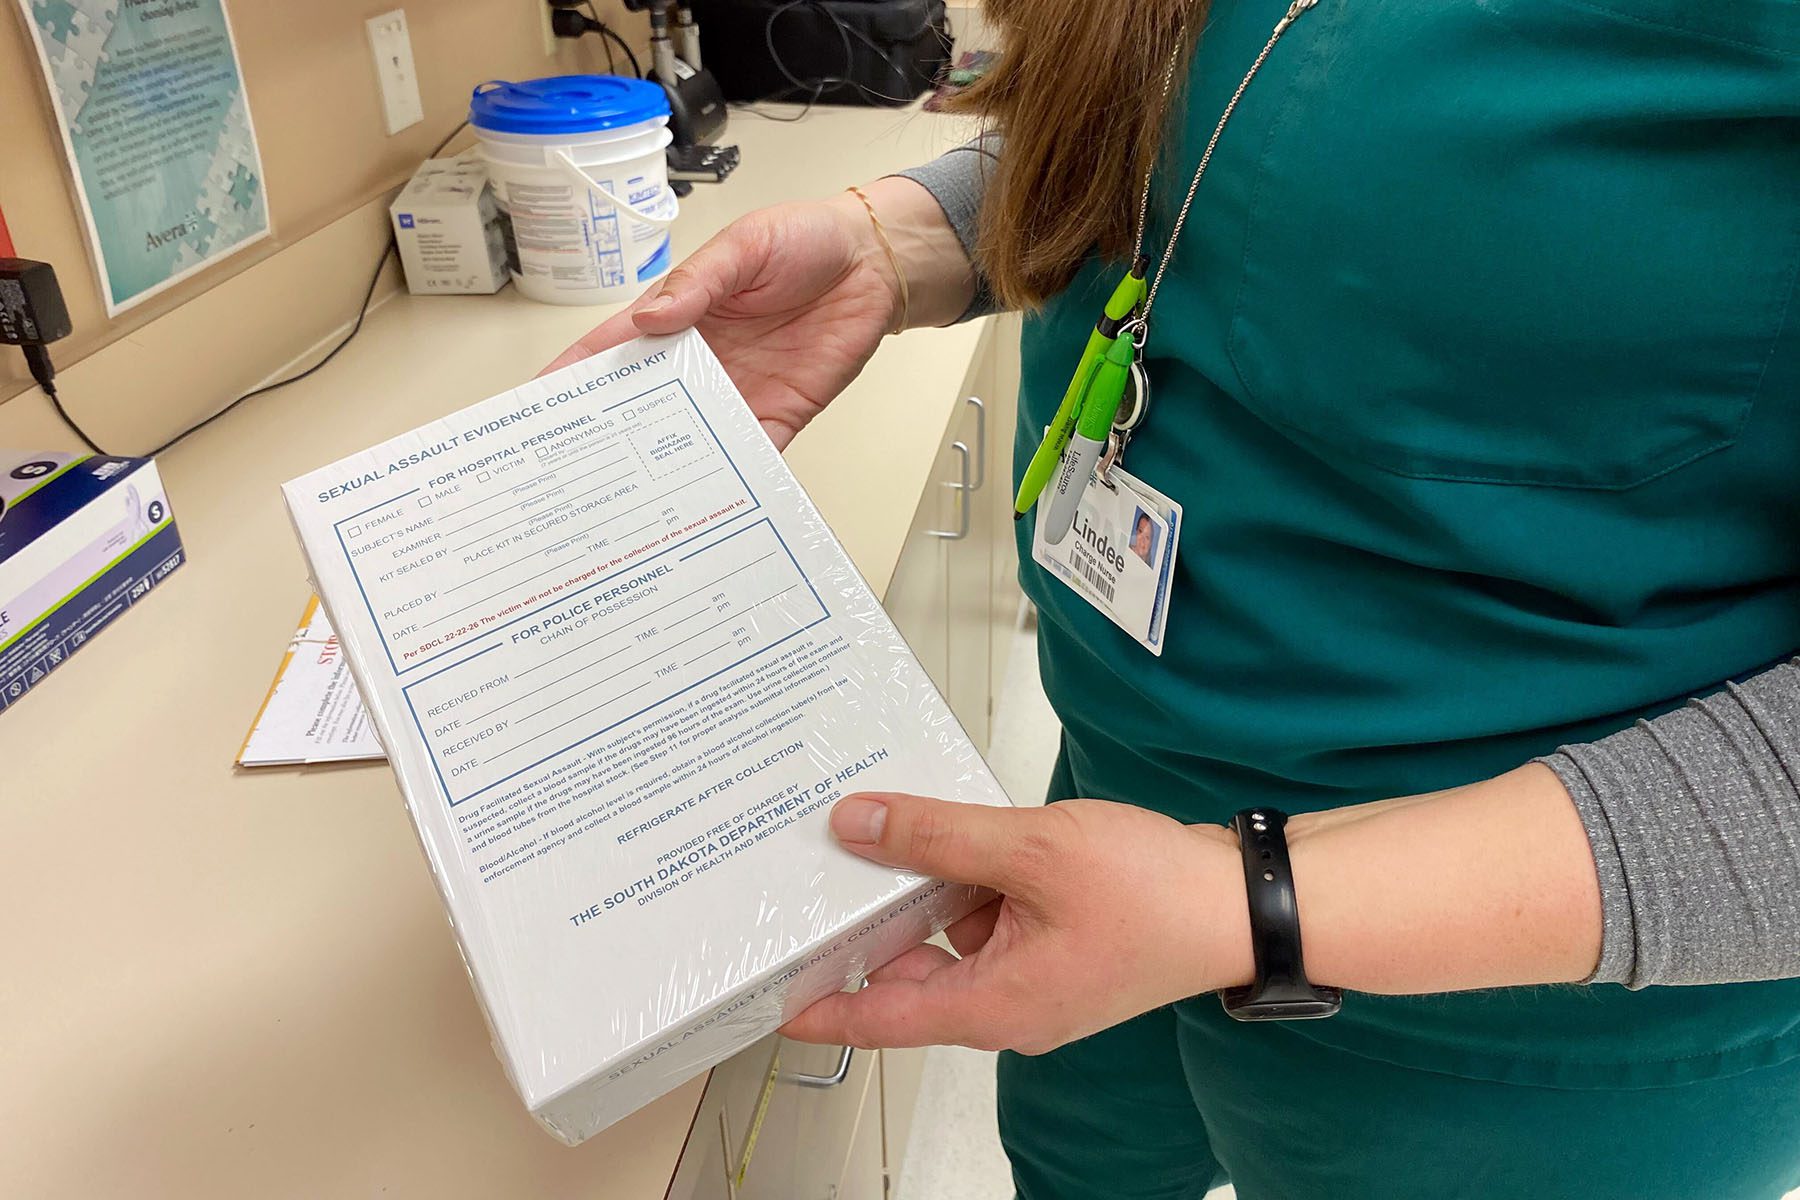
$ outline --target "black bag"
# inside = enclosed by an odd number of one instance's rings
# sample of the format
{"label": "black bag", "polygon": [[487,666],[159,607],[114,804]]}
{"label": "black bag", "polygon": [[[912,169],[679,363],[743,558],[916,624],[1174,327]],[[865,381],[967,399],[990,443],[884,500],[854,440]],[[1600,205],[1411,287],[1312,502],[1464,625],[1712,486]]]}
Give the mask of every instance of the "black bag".
{"label": "black bag", "polygon": [[700,31],[705,63],[730,101],[785,100],[857,105],[902,105],[924,92],[950,63],[952,42],[944,0],[690,0]]}

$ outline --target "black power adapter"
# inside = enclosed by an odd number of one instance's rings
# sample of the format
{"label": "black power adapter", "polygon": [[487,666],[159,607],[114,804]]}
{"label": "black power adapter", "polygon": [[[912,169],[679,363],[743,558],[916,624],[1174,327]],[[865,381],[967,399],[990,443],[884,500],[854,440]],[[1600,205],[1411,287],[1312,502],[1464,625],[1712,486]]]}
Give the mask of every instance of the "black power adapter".
{"label": "black power adapter", "polygon": [[0,343],[22,346],[33,377],[46,392],[54,395],[54,369],[45,346],[68,335],[72,328],[66,305],[53,269],[48,263],[18,258],[0,258]]}
{"label": "black power adapter", "polygon": [[0,343],[21,346],[32,377],[47,395],[60,418],[95,454],[104,453],[64,409],[55,387],[55,370],[46,345],[69,335],[72,327],[64,298],[52,267],[46,262],[9,257],[0,259]]}

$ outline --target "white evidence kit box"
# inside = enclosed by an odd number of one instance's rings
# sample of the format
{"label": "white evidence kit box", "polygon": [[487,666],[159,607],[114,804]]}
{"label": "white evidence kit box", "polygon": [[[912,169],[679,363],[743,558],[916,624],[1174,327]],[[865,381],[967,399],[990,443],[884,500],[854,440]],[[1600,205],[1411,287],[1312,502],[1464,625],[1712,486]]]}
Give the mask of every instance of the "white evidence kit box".
{"label": "white evidence kit box", "polygon": [[827,829],[832,802],[855,790],[899,790],[1000,807],[1009,801],[911,652],[702,339],[691,333],[635,342],[576,364],[285,485],[284,493],[316,585],[395,772],[507,1072],[531,1112],[562,1141],[577,1143],[771,1032],[783,1021],[941,930],[984,900],[980,891],[880,867],[843,851]]}
{"label": "white evidence kit box", "polygon": [[509,258],[516,258],[509,221],[497,204],[482,161],[467,152],[454,158],[426,160],[390,205],[390,214],[408,290],[420,295],[492,294],[510,281]]}

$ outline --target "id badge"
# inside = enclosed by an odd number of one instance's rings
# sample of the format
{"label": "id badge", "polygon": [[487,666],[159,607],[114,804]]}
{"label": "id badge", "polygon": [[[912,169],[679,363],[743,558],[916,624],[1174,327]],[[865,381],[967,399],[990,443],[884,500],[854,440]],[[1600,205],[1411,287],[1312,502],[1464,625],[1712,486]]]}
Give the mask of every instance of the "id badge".
{"label": "id badge", "polygon": [[1182,507],[1115,464],[1110,471],[1111,486],[1090,477],[1068,534],[1058,546],[1046,544],[1044,533],[1050,505],[1039,502],[1031,557],[1152,653],[1162,655],[1181,520]]}

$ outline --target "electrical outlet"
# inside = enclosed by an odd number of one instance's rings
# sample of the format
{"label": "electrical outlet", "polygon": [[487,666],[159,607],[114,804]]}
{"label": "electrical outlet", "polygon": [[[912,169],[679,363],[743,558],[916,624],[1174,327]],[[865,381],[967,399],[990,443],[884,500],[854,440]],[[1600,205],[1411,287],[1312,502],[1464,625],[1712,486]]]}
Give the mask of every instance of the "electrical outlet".
{"label": "electrical outlet", "polygon": [[367,20],[366,27],[382,96],[387,133],[391,135],[423,119],[423,110],[404,10],[398,9]]}

